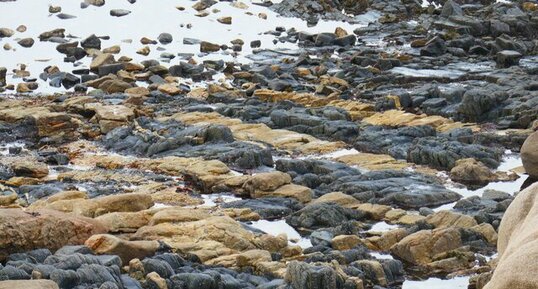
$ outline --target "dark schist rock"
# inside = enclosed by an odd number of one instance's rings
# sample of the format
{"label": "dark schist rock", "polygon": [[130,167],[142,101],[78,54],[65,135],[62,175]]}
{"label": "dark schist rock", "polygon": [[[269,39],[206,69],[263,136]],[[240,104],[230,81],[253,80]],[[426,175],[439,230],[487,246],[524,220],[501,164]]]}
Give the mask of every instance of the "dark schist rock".
{"label": "dark schist rock", "polygon": [[460,199],[460,195],[445,188],[441,182],[435,178],[413,172],[397,171],[376,171],[363,173],[342,163],[319,160],[301,160],[281,159],[276,162],[276,169],[288,173],[293,177],[293,183],[299,184],[310,187],[318,196],[332,192],[339,191],[353,196],[362,202],[366,202],[389,205],[395,207],[410,209],[417,209],[423,207],[435,207],[454,202]]}
{"label": "dark schist rock", "polygon": [[210,125],[201,127],[195,126],[186,126],[174,121],[170,121],[162,123],[148,118],[141,118],[137,120],[140,126],[146,129],[146,132],[140,132],[131,127],[122,127],[114,129],[105,136],[103,140],[105,147],[124,153],[149,157],[175,156],[188,157],[202,157],[206,159],[218,159],[235,168],[246,169],[252,169],[261,166],[272,166],[273,162],[270,150],[245,142],[235,141],[230,128],[219,125]]}
{"label": "dark schist rock", "polygon": [[496,63],[498,68],[507,68],[511,66],[518,65],[520,60],[523,56],[520,52],[512,50],[502,50],[496,54]]}

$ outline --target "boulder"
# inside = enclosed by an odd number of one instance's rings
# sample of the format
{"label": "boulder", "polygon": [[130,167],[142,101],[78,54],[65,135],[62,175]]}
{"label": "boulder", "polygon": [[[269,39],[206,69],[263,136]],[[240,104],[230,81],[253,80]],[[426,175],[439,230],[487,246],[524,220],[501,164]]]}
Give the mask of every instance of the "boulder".
{"label": "boulder", "polygon": [[2,233],[0,236],[0,260],[5,259],[9,254],[26,251],[38,248],[46,248],[50,250],[56,250],[66,245],[79,245],[84,243],[88,237],[97,234],[106,232],[106,228],[99,222],[89,218],[64,213],[50,210],[30,210],[26,211],[19,209],[0,209],[0,230]]}
{"label": "boulder", "polygon": [[128,264],[130,260],[137,258],[139,259],[143,259],[147,257],[153,256],[160,246],[159,241],[130,241],[124,240],[112,235],[104,234],[97,235],[94,235],[87,240],[86,239],[85,245],[92,250],[96,254],[103,255],[118,255],[122,260],[123,264]]}
{"label": "boulder", "polygon": [[404,238],[396,244],[390,248],[391,253],[400,259],[415,265],[426,265],[432,262],[435,256],[458,248],[462,246],[461,236],[459,230],[454,228],[443,228],[445,229],[427,230],[423,230],[410,235]]}
{"label": "boulder", "polygon": [[484,289],[538,289],[538,268],[536,265],[536,257],[538,254],[538,227],[537,223],[538,217],[538,201],[536,197],[538,194],[538,184],[537,182],[519,193],[506,211],[499,227],[498,243],[497,247],[499,255],[498,260],[498,264],[491,279]]}
{"label": "boulder", "polygon": [[534,132],[528,137],[521,148],[521,157],[526,173],[532,177],[538,180],[538,132]]}
{"label": "boulder", "polygon": [[516,174],[510,174],[503,172],[492,172],[489,168],[479,161],[472,158],[464,158],[456,161],[455,166],[451,169],[450,174],[450,178],[454,181],[459,182],[463,184],[474,186],[482,186],[494,181],[513,180],[514,178],[518,179]]}

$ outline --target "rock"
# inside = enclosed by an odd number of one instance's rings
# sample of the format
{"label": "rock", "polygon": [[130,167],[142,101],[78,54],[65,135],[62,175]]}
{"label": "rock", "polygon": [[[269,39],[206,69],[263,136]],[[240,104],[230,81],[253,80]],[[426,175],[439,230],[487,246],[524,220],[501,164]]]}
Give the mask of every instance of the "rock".
{"label": "rock", "polygon": [[88,49],[95,49],[100,50],[101,48],[101,40],[94,34],[93,34],[88,37],[82,40],[81,43],[80,43],[83,48]]}
{"label": "rock", "polygon": [[15,31],[11,29],[7,28],[0,28],[0,38],[8,38],[14,35],[15,33]]}
{"label": "rock", "polygon": [[0,228],[2,232],[2,238],[0,238],[0,259],[3,260],[10,254],[26,251],[38,248],[46,248],[50,250],[56,250],[66,245],[76,245],[83,244],[86,239],[92,235],[106,232],[106,228],[96,221],[92,219],[49,210],[36,210],[24,211],[20,209],[0,209]]}
{"label": "rock", "polygon": [[169,33],[162,33],[158,36],[158,40],[161,44],[165,45],[171,43],[172,43],[173,39],[172,35]]}
{"label": "rock", "polygon": [[273,191],[284,185],[291,183],[291,178],[288,174],[276,171],[278,172],[263,173],[257,174],[249,178],[243,185],[243,189],[248,192],[252,194],[259,190],[260,191]]}
{"label": "rock", "polygon": [[337,288],[338,276],[334,269],[326,265],[313,265],[301,262],[293,261],[288,264],[285,280],[294,289],[327,289],[331,288],[333,289]]}
{"label": "rock", "polygon": [[446,229],[428,230],[423,230],[405,237],[391,248],[391,253],[403,260],[409,263],[417,265],[425,265],[431,263],[433,260],[434,256],[456,249],[462,246],[461,237],[459,230],[452,228],[444,228]]}
{"label": "rock", "polygon": [[131,11],[124,9],[114,9],[110,10],[110,16],[120,17],[125,16],[131,13]]}
{"label": "rock", "polygon": [[23,47],[28,48],[32,47],[33,46],[35,42],[33,38],[24,38],[20,40],[17,43]]}
{"label": "rock", "polygon": [[490,182],[498,180],[501,176],[493,172],[486,166],[482,163],[472,158],[467,158],[465,159],[461,159],[456,161],[455,166],[451,169],[450,174],[450,178],[454,181],[459,182],[464,184],[475,185],[484,185]]}
{"label": "rock", "polygon": [[365,217],[365,213],[359,211],[341,207],[339,205],[332,203],[321,203],[309,205],[286,218],[287,223],[296,228],[326,228],[335,227],[345,222],[352,220],[359,220]]}
{"label": "rock", "polygon": [[221,17],[217,19],[218,22],[224,24],[231,25],[232,23],[232,17],[227,16],[225,17]]}
{"label": "rock", "polygon": [[167,84],[163,84],[159,85],[157,89],[161,92],[165,93],[169,95],[177,95],[182,93],[182,90],[177,86],[173,84],[171,84],[165,83]]}
{"label": "rock", "polygon": [[284,185],[273,191],[263,191],[257,190],[251,193],[251,197],[255,198],[272,197],[285,197],[297,199],[300,203],[306,203],[310,202],[312,198],[312,194],[313,194],[311,189],[307,187],[293,184]]}
{"label": "rock", "polygon": [[521,148],[521,157],[526,173],[532,177],[538,179],[538,132],[534,132],[528,137]]}
{"label": "rock", "polygon": [[56,283],[50,280],[10,280],[8,281],[0,281],[0,289],[15,289],[19,288],[23,289],[60,289]]}
{"label": "rock", "polygon": [[216,52],[220,50],[221,49],[220,45],[204,41],[201,41],[200,44],[200,52],[205,52],[207,53],[212,52]]}
{"label": "rock", "polygon": [[261,47],[261,41],[259,40],[254,40],[250,42],[250,47],[253,48],[257,48]]}
{"label": "rock", "polygon": [[50,5],[48,10],[50,14],[51,13],[58,13],[62,11],[62,10],[61,6],[56,6]]}
{"label": "rock", "polygon": [[48,167],[45,163],[35,162],[25,161],[23,162],[16,162],[12,167],[12,169],[17,176],[23,176],[37,178],[41,178],[47,176],[49,173]]}
{"label": "rock", "polygon": [[114,55],[106,53],[102,53],[102,54],[97,55],[92,61],[90,65],[90,70],[96,72],[98,71],[98,68],[104,65],[111,64],[115,63]]}
{"label": "rock", "polygon": [[441,13],[440,15],[447,18],[454,15],[461,16],[463,15],[463,11],[459,4],[453,1],[454,0],[450,0],[445,2],[441,11]]}
{"label": "rock", "polygon": [[[118,93],[123,92],[128,89],[132,87],[132,85],[131,84],[124,81],[117,79],[113,79],[115,80],[107,80],[102,83],[98,86],[99,89],[108,93]],[[110,129],[105,129],[101,131],[105,132],[104,133],[108,132]],[[104,126],[101,127],[104,128]]]}
{"label": "rock", "polygon": [[352,196],[344,194],[341,192],[333,192],[331,193],[325,194],[322,196],[312,201],[311,204],[321,203],[326,202],[335,203],[343,207],[354,207],[359,206],[360,202]]}
{"label": "rock", "polygon": [[507,68],[511,66],[518,65],[519,61],[522,57],[523,56],[520,52],[512,50],[502,50],[496,54],[496,60],[497,68]]}
{"label": "rock", "polygon": [[441,37],[437,36],[428,41],[423,48],[420,49],[420,55],[423,56],[430,56],[432,57],[439,56],[443,55],[446,51],[447,50],[445,42]]}
{"label": "rock", "polygon": [[334,237],[331,242],[331,245],[333,249],[341,251],[344,250],[349,250],[360,244],[362,244],[361,238],[355,235],[341,235]]}
{"label": "rock", "polygon": [[159,242],[155,241],[128,241],[120,239],[118,237],[111,235],[94,235],[87,240],[86,239],[85,245],[92,250],[95,254],[116,255],[122,259],[123,264],[128,264],[130,260],[137,258],[139,259],[143,259],[147,257],[153,256],[160,246]]}
{"label": "rock", "polygon": [[142,55],[146,56],[150,54],[151,50],[149,46],[145,46],[136,51],[136,53]]}
{"label": "rock", "polygon": [[538,250],[538,240],[533,237],[537,232],[536,219],[537,221],[537,209],[536,195],[538,192],[538,184],[534,184],[519,193],[506,211],[500,225],[498,239],[497,247],[499,255],[497,267],[494,271],[491,279],[484,289],[502,289],[506,288],[523,289],[534,289],[538,288],[538,271],[531,256],[537,254]]}
{"label": "rock", "polygon": [[473,217],[465,215],[454,213],[450,211],[440,211],[435,213],[428,216],[425,221],[430,224],[437,228],[447,228],[451,227],[464,228],[470,228],[478,225],[476,221]]}
{"label": "rock", "polygon": [[105,0],[84,0],[87,4],[95,6],[100,7],[104,5],[105,5]]}

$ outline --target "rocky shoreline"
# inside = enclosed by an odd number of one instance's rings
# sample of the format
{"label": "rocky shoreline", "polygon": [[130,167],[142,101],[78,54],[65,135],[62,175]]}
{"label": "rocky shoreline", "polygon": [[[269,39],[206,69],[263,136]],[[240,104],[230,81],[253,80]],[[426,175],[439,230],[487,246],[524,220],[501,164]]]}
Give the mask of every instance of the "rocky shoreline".
{"label": "rocky shoreline", "polygon": [[[191,38],[175,31],[160,32],[153,38],[139,34],[140,42],[106,36],[99,31],[76,39],[77,30],[61,28],[37,32],[32,25],[0,29],[1,59],[42,48],[65,62],[32,62],[10,67],[0,62],[0,288],[121,289],[215,289],[219,288],[296,289],[420,288],[423,279],[425,288],[455,288],[456,280],[471,289],[535,288],[535,268],[526,256],[537,248],[524,240],[533,236],[534,197],[538,175],[538,41],[538,4],[530,2],[451,1],[427,3],[408,1],[316,1],[300,0],[248,3],[204,0],[196,2],[186,1],[162,9],[195,21],[181,24],[181,29],[198,29],[197,25],[236,27],[246,20],[275,27],[257,33],[245,28],[245,36],[223,44],[209,38]],[[147,3],[132,1],[115,6],[103,0],[86,0],[76,9],[66,2],[39,12],[70,26],[92,14],[105,21],[135,21]],[[1,3],[7,8],[28,4],[20,0]],[[306,28],[274,26],[280,20]],[[224,37],[237,37],[232,27]]]}

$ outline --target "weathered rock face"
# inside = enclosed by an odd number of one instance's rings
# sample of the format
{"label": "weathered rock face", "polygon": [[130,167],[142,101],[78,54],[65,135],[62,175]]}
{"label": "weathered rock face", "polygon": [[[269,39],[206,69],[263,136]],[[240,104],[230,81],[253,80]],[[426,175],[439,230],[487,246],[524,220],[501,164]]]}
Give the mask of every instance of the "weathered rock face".
{"label": "weathered rock face", "polygon": [[538,180],[538,132],[535,132],[529,136],[521,148],[521,157],[526,173],[532,177]]}
{"label": "weathered rock face", "polygon": [[65,245],[72,245],[83,244],[87,238],[95,234],[106,232],[106,228],[98,222],[88,218],[71,215],[55,211],[47,210],[24,211],[20,209],[0,209],[0,228],[3,233],[0,237],[0,259],[6,258],[9,254],[19,252],[40,248],[47,248],[51,250],[55,250],[60,248]]}
{"label": "weathered rock face", "polygon": [[538,191],[538,184],[534,184],[519,193],[506,212],[499,228],[498,250],[499,254],[498,264],[489,283],[483,288],[488,289],[502,289],[506,288],[523,289],[533,289],[538,288],[538,273],[537,268],[534,264],[534,257],[538,252],[538,242],[536,238],[537,230],[536,221],[538,217],[538,202],[536,198]]}

